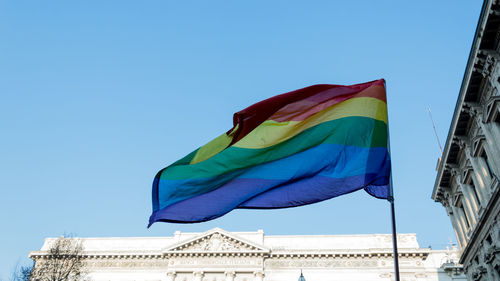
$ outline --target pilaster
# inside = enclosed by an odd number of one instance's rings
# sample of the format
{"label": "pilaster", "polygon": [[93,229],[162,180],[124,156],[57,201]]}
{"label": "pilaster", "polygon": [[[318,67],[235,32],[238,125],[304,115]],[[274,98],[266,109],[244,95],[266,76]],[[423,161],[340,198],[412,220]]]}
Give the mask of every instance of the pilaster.
{"label": "pilaster", "polygon": [[234,281],[235,277],[235,275],[236,275],[234,271],[227,271],[223,274],[225,275],[225,281]]}
{"label": "pilaster", "polygon": [[167,275],[166,281],[175,281],[176,273],[175,271],[168,271],[166,275]]}
{"label": "pilaster", "polygon": [[202,271],[196,271],[194,272],[193,273],[193,281],[202,281],[204,274],[204,272]]}
{"label": "pilaster", "polygon": [[263,271],[257,271],[253,273],[254,277],[254,281],[262,281],[264,280],[264,276],[265,276]]}
{"label": "pilaster", "polygon": [[489,175],[484,173],[485,170],[487,173],[487,168],[484,163],[479,162],[478,156],[475,158],[469,143],[465,139],[461,138],[461,139],[456,138],[455,141],[459,145],[463,152],[466,157],[466,161],[472,165],[472,171],[471,175],[478,194],[481,198],[479,198],[482,208],[486,207],[487,202],[490,197],[489,184],[491,185]]}
{"label": "pilaster", "polygon": [[455,184],[462,193],[464,209],[468,218],[469,218],[471,224],[474,225],[477,223],[479,209],[477,205],[480,202],[476,202],[475,194],[473,194],[472,187],[468,185],[462,183],[462,177],[457,169],[453,169],[452,172],[455,182]]}
{"label": "pilaster", "polygon": [[457,217],[453,207],[452,206],[451,201],[447,195],[446,197],[442,202],[446,209],[451,221],[456,234],[459,245],[462,249],[466,246],[466,242],[464,229],[462,227],[461,223],[459,223],[459,219]]}

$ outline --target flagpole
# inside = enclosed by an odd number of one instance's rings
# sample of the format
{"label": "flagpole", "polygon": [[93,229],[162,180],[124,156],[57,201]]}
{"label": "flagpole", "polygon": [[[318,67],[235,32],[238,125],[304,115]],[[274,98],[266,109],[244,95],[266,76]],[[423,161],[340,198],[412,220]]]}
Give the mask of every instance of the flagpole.
{"label": "flagpole", "polygon": [[[392,162],[391,164],[391,172],[389,186],[389,195],[387,199],[390,203],[391,212],[392,228],[393,253],[394,259],[395,281],[400,281],[399,265],[399,261],[397,244],[397,240],[396,223],[395,216],[394,197],[393,190],[392,167]],[[388,127],[389,121],[387,121],[387,147],[390,155],[390,140],[389,125]],[[384,79],[384,88],[386,88],[386,84]]]}
{"label": "flagpole", "polygon": [[395,215],[394,198],[392,192],[392,177],[391,180],[391,194],[388,199],[390,203],[391,208],[392,226],[392,231],[393,251],[394,260],[395,276],[395,281],[400,281],[399,266],[398,250],[397,245],[397,239],[396,226]]}

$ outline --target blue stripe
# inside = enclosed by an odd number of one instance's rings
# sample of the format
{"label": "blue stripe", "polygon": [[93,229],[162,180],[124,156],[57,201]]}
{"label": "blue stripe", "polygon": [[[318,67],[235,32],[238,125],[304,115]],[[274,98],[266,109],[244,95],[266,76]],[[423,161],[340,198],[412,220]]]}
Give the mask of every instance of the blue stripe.
{"label": "blue stripe", "polygon": [[294,182],[285,182],[281,180],[255,179],[237,179],[213,191],[179,202],[155,212],[151,215],[149,225],[159,221],[185,223],[201,222],[211,220],[221,216],[236,208],[258,208],[262,209],[294,207],[314,203],[352,192],[364,188],[375,187],[380,190],[388,190],[388,177],[378,177],[374,174],[369,174],[340,179],[318,176],[298,180]]}
{"label": "blue stripe", "polygon": [[[235,180],[267,180],[266,186],[255,188],[255,191],[247,194],[237,194],[236,190],[226,191],[232,194],[222,194],[218,196],[242,196],[235,207],[261,193],[285,183],[299,182],[310,177],[330,178],[337,181],[352,177],[369,175],[368,178],[372,180],[376,178],[388,178],[390,171],[390,162],[387,149],[379,147],[373,148],[368,148],[330,144],[322,144],[299,153],[278,160],[214,177],[198,179],[178,180],[168,180],[160,179],[155,180],[153,194],[158,197],[153,198],[154,206],[154,212],[187,199],[199,196],[217,189]],[[362,185],[357,185],[357,189],[364,187],[369,183],[365,180]],[[242,207],[258,207],[250,204]],[[329,188],[339,188],[330,186]]]}

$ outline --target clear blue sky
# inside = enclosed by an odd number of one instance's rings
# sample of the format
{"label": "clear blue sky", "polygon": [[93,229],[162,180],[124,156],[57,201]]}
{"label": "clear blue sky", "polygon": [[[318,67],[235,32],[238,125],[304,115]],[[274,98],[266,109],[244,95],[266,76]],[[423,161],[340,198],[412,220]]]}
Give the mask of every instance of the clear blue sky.
{"label": "clear blue sky", "polygon": [[0,1],[0,279],[7,280],[16,263],[26,263],[29,251],[40,249],[44,238],[70,232],[82,237],[107,236],[155,236],[172,235],[174,231],[204,231],[217,226],[230,231],[254,231],[261,228],[268,234],[345,234],[390,232],[389,204],[360,192],[305,207],[270,211],[238,210],[211,222],[189,225],[159,223],[145,229],[151,210],[151,183],[156,172],[231,127],[233,113],[264,98],[317,83],[350,84],[383,78],[387,80],[398,232],[417,233],[421,247],[444,248],[454,234],[445,210],[430,198],[436,174],[435,170],[439,151],[426,108],[431,106],[442,143],[446,138],[481,7],[481,1],[232,1],[49,1]]}

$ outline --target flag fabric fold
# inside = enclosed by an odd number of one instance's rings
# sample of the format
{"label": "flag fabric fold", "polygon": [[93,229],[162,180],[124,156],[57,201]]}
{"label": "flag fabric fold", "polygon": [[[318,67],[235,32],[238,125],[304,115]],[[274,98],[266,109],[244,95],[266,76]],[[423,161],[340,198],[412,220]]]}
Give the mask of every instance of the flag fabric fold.
{"label": "flag fabric fold", "polygon": [[388,144],[387,109],[385,81],[382,79],[366,83],[348,86],[336,85],[315,85],[273,97],[255,104],[234,114],[232,129],[174,163],[158,172],[154,180],[152,193],[153,213],[150,218],[149,226],[158,221],[186,223],[207,221],[221,216],[237,208],[265,209],[295,207],[321,201],[362,189],[374,197],[387,199],[389,195],[391,166]]}

